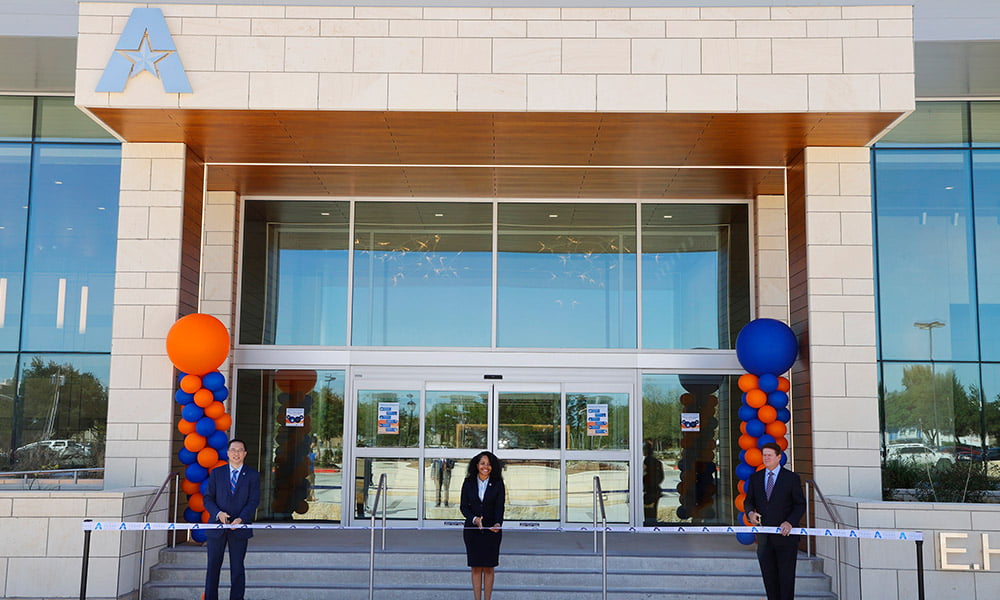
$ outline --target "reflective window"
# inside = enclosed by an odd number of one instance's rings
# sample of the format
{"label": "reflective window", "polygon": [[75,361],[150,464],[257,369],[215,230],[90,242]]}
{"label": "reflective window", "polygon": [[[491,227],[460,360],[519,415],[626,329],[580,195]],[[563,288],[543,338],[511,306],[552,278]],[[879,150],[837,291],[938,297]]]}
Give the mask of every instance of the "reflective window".
{"label": "reflective window", "polygon": [[[970,113],[972,137],[972,146],[996,145],[1000,144],[1000,102],[971,102],[970,107]],[[918,102],[918,107],[922,104]]]}
{"label": "reflective window", "polygon": [[406,391],[384,390],[357,390],[357,447],[417,447],[420,430],[420,392],[416,390]]}
{"label": "reflective window", "polygon": [[32,136],[33,110],[34,98],[27,96],[0,96],[0,140],[7,141],[29,141]]}
{"label": "reflective window", "polygon": [[240,342],[246,344],[346,346],[348,253],[349,245],[349,203],[342,202],[247,201],[244,206],[245,229],[243,247]]}
{"label": "reflective window", "polygon": [[878,147],[909,146],[914,144],[940,146],[960,146],[969,143],[969,104],[965,102],[918,102],[915,111],[878,141]]}
{"label": "reflective window", "polygon": [[731,349],[740,330],[749,320],[749,283],[747,207],[743,205],[682,205],[650,204],[642,208],[642,284],[643,288],[642,331],[644,348],[684,349],[693,348]]}
{"label": "reflective window", "polygon": [[35,123],[35,138],[47,141],[61,141],[102,140],[117,143],[116,139],[107,131],[74,105],[74,97],[39,97],[37,101],[37,109]]}
{"label": "reflective window", "polygon": [[986,459],[989,463],[994,475],[1000,476],[1000,364],[983,364],[982,373],[984,404],[984,419],[986,430]]}
{"label": "reflective window", "polygon": [[[386,474],[385,505],[387,519],[417,519],[418,485],[420,462],[415,458],[358,458],[355,462],[355,517],[360,518],[370,518],[381,474]],[[376,517],[382,518],[382,507],[381,503]]]}
{"label": "reflective window", "polygon": [[110,348],[117,235],[117,203],[120,174],[120,147],[109,145],[35,145],[28,238],[29,242],[24,298],[23,350],[46,350],[106,351]]}
{"label": "reflective window", "polygon": [[[567,506],[567,522],[593,523],[594,513],[594,477],[599,476],[604,498],[605,514],[609,523],[629,523],[629,463],[625,461],[566,461]],[[602,520],[599,505],[597,509],[598,525]]]}
{"label": "reflective window", "polygon": [[969,153],[961,150],[884,150],[876,153],[876,225],[878,252],[878,298],[880,309],[880,339],[882,358],[897,360],[932,360],[950,360],[978,360],[978,328],[976,316]]}
{"label": "reflective window", "polygon": [[352,345],[375,346],[489,347],[491,342],[492,252],[492,205],[484,203],[359,202],[356,206]]}
{"label": "reflective window", "polygon": [[560,449],[560,393],[539,392],[535,393],[511,392],[499,392],[498,397],[498,431],[497,447],[504,450],[515,449]]}
{"label": "reflective window", "polygon": [[13,449],[11,465],[14,470],[35,470],[55,468],[82,468],[103,466],[107,410],[110,357],[105,355],[20,355],[18,392],[14,401],[14,420],[11,445]]}
{"label": "reflective window", "polygon": [[506,489],[505,521],[558,521],[560,516],[560,460],[539,460],[505,459],[501,456],[504,467],[503,476]]}
{"label": "reflective window", "polygon": [[459,507],[462,487],[466,474],[468,461],[449,457],[435,457],[424,460],[424,519],[445,519],[464,520]]}
{"label": "reflective window", "polygon": [[978,290],[981,360],[1000,361],[1000,335],[995,335],[1000,329],[1000,247],[1000,150],[978,150],[973,153],[973,168],[975,216],[976,260]]}
{"label": "reflective window", "polygon": [[25,245],[27,225],[30,164],[30,146],[26,144],[0,144],[0,350],[17,350],[19,341]]}
{"label": "reflective window", "polygon": [[983,446],[982,411],[978,365],[947,363],[884,363],[882,367],[883,376],[884,430],[887,459],[898,458],[938,466],[954,463],[970,447]]}
{"label": "reflective window", "polygon": [[567,450],[591,450],[604,449],[627,450],[629,446],[629,413],[627,393],[592,394],[588,393],[568,393],[566,398],[567,438]]}
{"label": "reflective window", "polygon": [[487,420],[488,392],[482,391],[465,392],[437,391],[426,391],[425,426],[425,448],[462,448],[479,449],[487,447]]}
{"label": "reflective window", "polygon": [[17,389],[15,377],[17,354],[0,354],[0,470],[11,470],[12,455],[15,448],[12,437],[13,431]]}
{"label": "reflective window", "polygon": [[521,204],[501,203],[499,207],[497,345],[503,347],[567,348],[636,348],[636,255],[635,206],[630,204]]}

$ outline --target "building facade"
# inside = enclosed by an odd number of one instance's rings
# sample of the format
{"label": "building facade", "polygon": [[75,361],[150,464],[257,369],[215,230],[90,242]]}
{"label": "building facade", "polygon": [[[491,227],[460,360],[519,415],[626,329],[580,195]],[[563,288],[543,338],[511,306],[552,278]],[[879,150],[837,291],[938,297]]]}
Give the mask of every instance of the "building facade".
{"label": "building facade", "polygon": [[[787,321],[801,341],[792,372],[788,460],[839,506],[837,519],[817,509],[817,524],[1000,533],[997,511],[883,501],[882,459],[914,439],[948,463],[978,444],[983,461],[997,440],[988,398],[997,394],[990,341],[992,239],[990,102],[939,104],[915,112],[922,51],[929,65],[955,48],[916,45],[913,7],[854,4],[593,7],[589,6],[355,6],[326,2],[89,2],[77,5],[73,107],[14,68],[3,99],[10,169],[9,234],[1,336],[9,412],[0,415],[10,471],[71,465],[104,467],[100,490],[2,491],[0,528],[43,543],[10,550],[0,560],[7,597],[70,597],[76,582],[47,582],[38,574],[78,563],[79,518],[134,519],[169,473],[180,470],[176,375],[163,343],[175,319],[197,311],[218,317],[232,333],[233,351],[221,369],[231,386],[232,435],[247,441],[264,481],[260,518],[353,522],[370,514],[373,485],[385,474],[393,519],[434,526],[454,521],[465,460],[481,448],[497,452],[511,476],[509,520],[569,524],[590,521],[591,479],[598,473],[608,491],[609,519],[621,523],[733,523],[740,397],[734,339],[744,324],[762,316]],[[914,598],[913,558],[887,553],[878,541],[818,545],[843,597]],[[110,599],[137,589],[137,539],[99,540],[92,589]],[[936,540],[927,547],[930,587],[984,598],[1000,573],[956,571]],[[939,379],[960,382],[927,403],[903,383],[921,374],[925,338],[932,391]],[[965,82],[945,81],[930,67],[924,85],[970,99],[984,84],[972,67]],[[702,407],[700,436],[681,431],[682,412],[693,402]],[[931,191],[943,181],[957,197],[953,206]],[[928,251],[944,235],[952,251],[945,256]],[[20,47],[43,63],[44,52],[24,41]],[[588,424],[588,411],[606,414],[606,421]]]}

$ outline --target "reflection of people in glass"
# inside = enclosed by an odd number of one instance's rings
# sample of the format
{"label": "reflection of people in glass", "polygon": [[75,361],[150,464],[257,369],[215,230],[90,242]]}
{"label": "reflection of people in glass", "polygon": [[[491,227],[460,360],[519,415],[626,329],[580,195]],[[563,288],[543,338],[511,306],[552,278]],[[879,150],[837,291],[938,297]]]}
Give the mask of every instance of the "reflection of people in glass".
{"label": "reflection of people in glass", "polygon": [[454,466],[454,459],[437,458],[433,460],[431,471],[432,478],[436,484],[436,502],[435,506],[440,507],[442,503],[442,489],[443,487],[444,505],[445,507],[449,506],[449,496],[451,473]]}
{"label": "reflection of people in glass", "polygon": [[490,600],[494,582],[494,570],[498,563],[500,545],[502,540],[501,527],[504,515],[505,488],[502,476],[502,466],[498,458],[490,452],[481,452],[470,461],[461,494],[460,508],[465,519],[463,535],[467,553],[467,564],[471,567],[472,583],[475,600]]}
{"label": "reflection of people in glass", "polygon": [[373,485],[372,458],[362,458],[363,467],[359,472],[355,474],[355,492],[356,514],[357,518],[364,518],[366,515],[366,506],[370,487]]}
{"label": "reflection of people in glass", "polygon": [[662,493],[661,484],[664,479],[664,473],[661,461],[654,456],[652,441],[646,440],[643,445],[643,488],[644,522],[645,526],[658,523],[658,503]]}

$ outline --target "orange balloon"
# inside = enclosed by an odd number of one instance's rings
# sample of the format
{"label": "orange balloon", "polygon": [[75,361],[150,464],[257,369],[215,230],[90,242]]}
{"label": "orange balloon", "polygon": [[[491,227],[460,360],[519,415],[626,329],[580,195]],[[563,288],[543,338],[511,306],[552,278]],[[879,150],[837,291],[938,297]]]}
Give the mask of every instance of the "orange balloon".
{"label": "orange balloon", "polygon": [[687,405],[692,403],[695,399],[692,393],[685,393],[680,396],[679,400],[682,405]]}
{"label": "orange balloon", "polygon": [[758,419],[762,422],[766,424],[771,423],[775,421],[777,417],[777,413],[776,409],[772,406],[766,404],[758,409]]}
{"label": "orange balloon", "polygon": [[758,388],[759,384],[758,376],[748,373],[741,376],[738,381],[738,386],[742,392],[749,392]]}
{"label": "orange balloon", "polygon": [[737,489],[739,494],[745,494],[745,483],[742,479],[738,481]]}
{"label": "orange balloon", "polygon": [[783,452],[788,448],[789,443],[786,437],[780,437],[775,440]]}
{"label": "orange balloon", "polygon": [[785,435],[787,431],[787,426],[782,422],[776,420],[766,425],[766,433],[776,438],[781,438]]}
{"label": "orange balloon", "polygon": [[274,373],[274,382],[281,391],[292,394],[297,393],[308,393],[312,390],[317,380],[317,372],[314,370],[305,370],[287,369],[285,370],[279,370]]}
{"label": "orange balloon", "polygon": [[215,419],[216,426],[217,430],[226,431],[230,429],[232,422],[231,416],[227,414],[223,414],[223,415]]}
{"label": "orange balloon", "polygon": [[218,452],[213,448],[207,446],[199,451],[197,460],[198,464],[206,468],[206,469],[215,465],[219,460]]}
{"label": "orange balloon", "polygon": [[215,469],[219,467],[228,465],[228,462],[220,459],[214,466],[208,468],[210,472]]}
{"label": "orange balloon", "polygon": [[177,422],[178,423],[177,427],[179,432],[184,435],[187,435],[195,432],[196,428],[196,423],[182,419]]}
{"label": "orange balloon", "polygon": [[756,467],[762,464],[762,451],[756,448],[751,448],[746,450],[744,457],[745,462],[752,467]]}
{"label": "orange balloon", "polygon": [[202,381],[200,377],[196,375],[187,375],[181,379],[180,387],[185,393],[193,394],[202,389]]}
{"label": "orange balloon", "polygon": [[181,318],[173,324],[167,334],[166,341],[166,351],[172,363],[182,372],[200,376],[216,370],[227,358],[230,348],[230,336],[225,326],[216,318],[208,314],[194,313]]}
{"label": "orange balloon", "polygon": [[181,484],[181,488],[184,493],[188,495],[192,495],[198,493],[200,489],[200,484],[191,481],[187,479],[184,479]]}
{"label": "orange balloon", "polygon": [[767,394],[759,389],[755,389],[746,393],[746,401],[749,406],[756,409],[759,409],[767,403]]}
{"label": "orange balloon", "polygon": [[746,427],[747,423],[745,422],[741,422],[740,425],[740,430],[741,434],[746,434]]}
{"label": "orange balloon", "polygon": [[761,464],[754,470],[758,471],[763,470],[765,467],[765,465]]}
{"label": "orange balloon", "polygon": [[744,512],[745,494],[739,494],[734,501],[735,506],[739,512]]}
{"label": "orange balloon", "polygon": [[309,509],[308,503],[304,499],[298,503],[294,512],[301,515],[307,513]]}
{"label": "orange balloon", "polygon": [[743,522],[745,526],[753,526],[753,523],[750,522],[749,518],[745,513],[743,517]]}
{"label": "orange balloon", "polygon": [[203,511],[201,515],[201,519],[202,523],[208,523],[210,518],[210,513],[206,510],[204,511]]}
{"label": "orange balloon", "polygon": [[778,376],[778,387],[777,389],[781,391],[786,392],[790,391],[790,382],[787,378]]}
{"label": "orange balloon", "polygon": [[711,408],[715,408],[718,404],[718,400],[716,396],[712,395],[705,399],[703,405]]}
{"label": "orange balloon", "polygon": [[184,440],[184,445],[187,450],[197,453],[201,451],[206,446],[207,442],[206,438],[197,433],[191,433],[186,436]]}
{"label": "orange balloon", "polygon": [[215,401],[213,393],[209,390],[202,388],[195,392],[194,393],[194,403],[200,407],[205,408],[207,407]]}
{"label": "orange balloon", "polygon": [[741,449],[748,450],[752,448],[756,448],[757,444],[757,438],[746,434],[740,436],[738,443]]}
{"label": "orange balloon", "polygon": [[203,495],[200,493],[195,493],[188,498],[188,507],[197,512],[201,512],[205,511],[205,507]]}
{"label": "orange balloon", "polygon": [[216,401],[214,401],[208,405],[204,407],[204,412],[206,416],[214,420],[220,417],[224,414],[226,414],[224,403]]}

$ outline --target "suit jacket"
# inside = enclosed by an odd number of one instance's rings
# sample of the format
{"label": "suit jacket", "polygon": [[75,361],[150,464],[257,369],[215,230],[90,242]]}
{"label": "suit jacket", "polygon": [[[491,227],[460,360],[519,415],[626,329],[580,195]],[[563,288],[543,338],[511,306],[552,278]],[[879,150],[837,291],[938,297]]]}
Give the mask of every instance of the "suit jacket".
{"label": "suit jacket", "polygon": [[[797,526],[805,512],[806,502],[801,483],[800,477],[792,471],[781,468],[778,473],[770,499],[766,497],[765,484],[766,469],[762,469],[751,475],[744,503],[745,512],[755,511],[761,514],[761,525],[767,527],[778,527],[783,521],[788,521],[793,527]],[[797,536],[787,536],[797,543]]]}
{"label": "suit jacket", "polygon": [[472,520],[476,517],[482,517],[482,527],[486,528],[502,524],[504,518],[505,488],[502,480],[490,478],[483,500],[479,500],[477,477],[468,477],[464,480],[461,494],[460,509],[465,519],[465,527],[476,527]]}
{"label": "suit jacket", "polygon": [[[208,490],[204,497],[205,505],[210,514],[209,524],[218,523],[218,512],[223,511],[230,515],[230,521],[239,518],[246,524],[251,524],[260,501],[260,475],[255,469],[244,464],[240,472],[235,492],[230,491],[230,469],[228,465],[215,468],[208,475]],[[233,534],[249,538],[253,536],[253,529],[232,530]],[[207,535],[222,535],[223,530],[207,529]]]}

